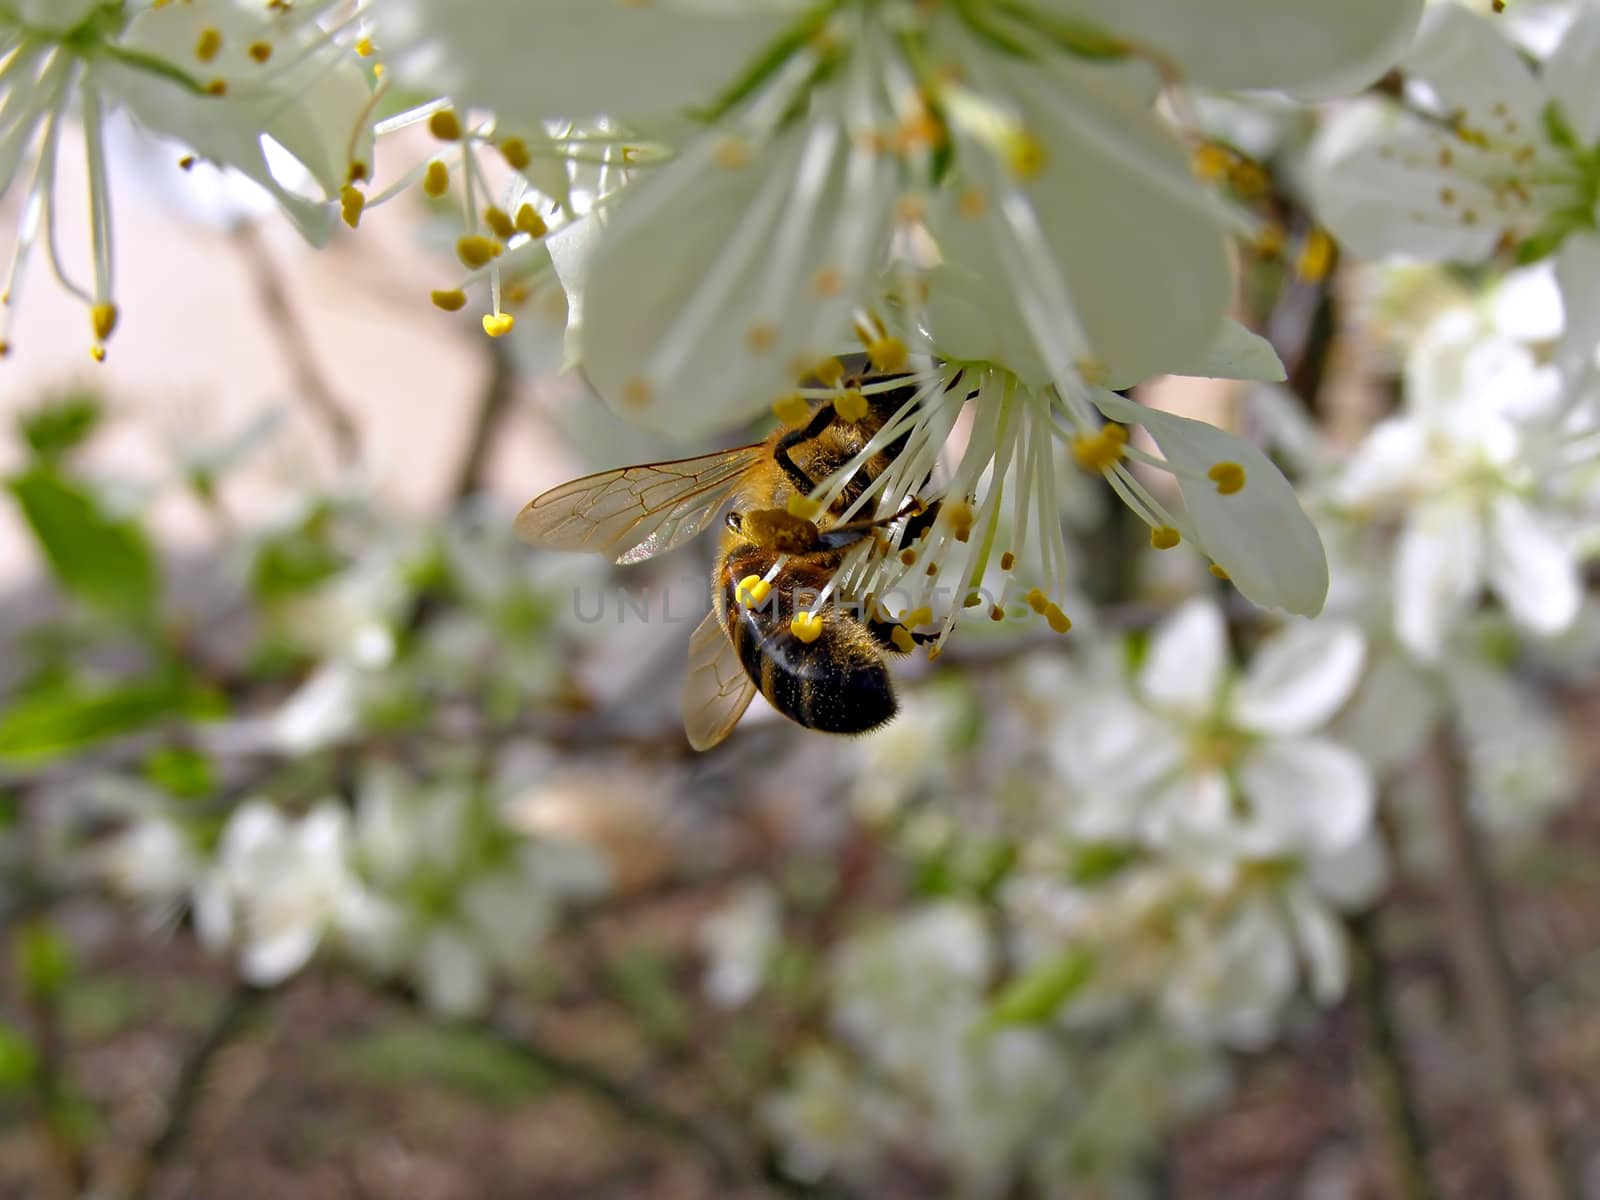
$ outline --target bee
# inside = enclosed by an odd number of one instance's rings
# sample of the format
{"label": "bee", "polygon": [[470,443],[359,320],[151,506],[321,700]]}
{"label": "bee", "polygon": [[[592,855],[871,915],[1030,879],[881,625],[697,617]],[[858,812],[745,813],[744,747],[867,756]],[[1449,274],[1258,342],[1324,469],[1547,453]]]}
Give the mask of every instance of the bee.
{"label": "bee", "polygon": [[546,491],[526,505],[515,520],[520,537],[541,548],[602,552],[624,565],[654,557],[695,537],[724,513],[722,541],[712,578],[713,609],[691,636],[681,706],[687,738],[697,751],[715,746],[731,732],[758,690],[777,711],[806,728],[841,734],[869,733],[891,719],[898,710],[884,655],[904,653],[933,638],[873,615],[873,605],[823,604],[797,634],[791,623],[808,608],[801,601],[823,591],[852,546],[903,520],[896,544],[916,539],[937,517],[938,503],[914,500],[888,518],[844,521],[840,517],[904,449],[905,436],[891,441],[862,464],[828,508],[813,519],[793,514],[790,501],[808,495],[826,478],[861,453],[871,439],[917,391],[910,385],[865,396],[867,413],[854,421],[841,418],[831,401],[816,409],[804,427],[778,430],[762,442],[686,459],[624,467],[587,476]]}

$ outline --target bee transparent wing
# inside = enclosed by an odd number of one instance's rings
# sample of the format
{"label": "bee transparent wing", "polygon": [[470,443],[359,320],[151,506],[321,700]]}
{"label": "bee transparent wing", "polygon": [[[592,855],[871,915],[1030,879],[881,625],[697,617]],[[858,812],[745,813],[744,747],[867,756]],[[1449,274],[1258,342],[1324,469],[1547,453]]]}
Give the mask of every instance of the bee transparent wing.
{"label": "bee transparent wing", "polygon": [[760,443],[688,459],[631,466],[586,476],[547,491],[528,503],[516,517],[515,530],[525,540],[541,548],[600,552],[622,563],[636,562],[667,551],[698,534],[731,499],[742,478],[767,452]]}
{"label": "bee transparent wing", "polygon": [[682,713],[686,734],[691,745],[697,751],[707,750],[724,740],[736,725],[758,690],[745,671],[732,644],[713,609],[696,629],[689,641],[688,671],[682,690]]}

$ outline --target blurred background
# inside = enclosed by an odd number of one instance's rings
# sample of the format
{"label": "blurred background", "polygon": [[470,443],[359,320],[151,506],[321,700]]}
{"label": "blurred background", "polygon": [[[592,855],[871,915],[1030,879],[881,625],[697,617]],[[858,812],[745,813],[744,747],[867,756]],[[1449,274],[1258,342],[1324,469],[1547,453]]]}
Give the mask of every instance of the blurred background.
{"label": "blurred background", "polygon": [[[705,612],[714,538],[634,568],[532,552],[512,537],[511,517],[535,493],[587,470],[708,450],[659,444],[617,421],[560,362],[560,293],[525,298],[514,336],[495,341],[425,303],[450,267],[451,230],[418,202],[389,204],[315,254],[235,184],[176,170],[167,148],[128,142],[119,223],[122,322],[105,364],[91,363],[82,309],[37,280],[0,376],[0,919],[0,1195],[23,1197],[1306,1197],[1600,1195],[1600,820],[1596,747],[1600,631],[1588,606],[1563,639],[1527,639],[1490,616],[1468,626],[1447,672],[1406,665],[1354,582],[1386,561],[1349,545],[1393,536],[1393,515],[1351,527],[1325,508],[1342,642],[1287,658],[1281,629],[1209,576],[1198,556],[1150,554],[1143,527],[1065,463],[1062,505],[1078,551],[1083,593],[1069,639],[980,622],[940,656],[898,669],[903,715],[881,735],[848,741],[807,734],[756,707],[724,745],[698,756],[685,743],[676,706],[688,635]],[[1241,316],[1270,334],[1291,371],[1281,390],[1164,382],[1140,398],[1246,431],[1315,485],[1398,401],[1405,332],[1459,300],[1460,278],[1293,271],[1269,254],[1246,256]],[[1205,633],[1206,611],[1223,618],[1225,674],[1269,694],[1267,662],[1304,679],[1353,645],[1360,665],[1330,671],[1301,735],[1356,757],[1380,804],[1301,852],[1187,836],[1181,816],[1132,822],[1151,762],[1175,779],[1238,766],[1286,731],[1239,721],[1174,722],[1161,648]]]}

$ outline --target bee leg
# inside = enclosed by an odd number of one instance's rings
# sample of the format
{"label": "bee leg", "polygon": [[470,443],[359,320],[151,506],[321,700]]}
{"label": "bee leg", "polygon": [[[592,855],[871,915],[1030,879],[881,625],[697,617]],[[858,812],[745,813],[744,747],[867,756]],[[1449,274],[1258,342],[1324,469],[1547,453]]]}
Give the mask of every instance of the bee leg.
{"label": "bee leg", "polygon": [[835,422],[837,416],[830,402],[820,408],[805,427],[786,433],[777,443],[774,449],[774,459],[802,495],[808,494],[816,488],[818,481],[812,480],[792,459],[789,452],[793,447],[818,437]]}

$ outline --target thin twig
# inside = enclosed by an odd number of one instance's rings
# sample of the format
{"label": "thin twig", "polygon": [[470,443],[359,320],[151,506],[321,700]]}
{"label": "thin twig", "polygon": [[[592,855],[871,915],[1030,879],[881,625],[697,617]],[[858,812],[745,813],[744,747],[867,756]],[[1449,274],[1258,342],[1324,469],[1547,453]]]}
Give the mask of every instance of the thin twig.
{"label": "thin twig", "polygon": [[1445,729],[1436,740],[1435,757],[1439,772],[1435,794],[1435,810],[1446,853],[1444,884],[1452,957],[1490,1085],[1498,1105],[1512,1183],[1520,1200],[1565,1200],[1576,1195],[1562,1168],[1556,1143],[1525,1048],[1527,1042],[1515,979],[1499,919],[1497,898],[1477,829],[1468,810],[1466,773],[1454,735]]}
{"label": "thin twig", "polygon": [[231,236],[247,266],[266,325],[278,342],[281,357],[290,371],[296,391],[328,433],[338,466],[349,469],[359,463],[361,450],[359,428],[318,366],[315,350],[288,295],[281,274],[255,223],[245,220],[234,227]]}
{"label": "thin twig", "polygon": [[1427,1140],[1395,1018],[1387,965],[1378,935],[1376,910],[1353,917],[1348,922],[1354,990],[1364,1021],[1363,1074],[1377,1106],[1391,1158],[1395,1195],[1404,1200],[1432,1200],[1440,1194],[1429,1169]]}
{"label": "thin twig", "polygon": [[69,1095],[66,1079],[66,1046],[61,1024],[60,991],[52,989],[29,995],[28,1002],[36,1057],[32,1083],[39,1124],[51,1161],[54,1186],[66,1200],[82,1195],[89,1179],[89,1169],[81,1140],[72,1125],[68,1111]]}
{"label": "thin twig", "polygon": [[130,1200],[145,1200],[162,1168],[178,1158],[187,1141],[210,1070],[217,1055],[237,1038],[264,1003],[269,992],[238,982],[225,998],[213,1021],[182,1063],[168,1103],[165,1122],[132,1169],[123,1193]]}
{"label": "thin twig", "polygon": [[483,338],[490,367],[489,374],[480,393],[467,444],[455,474],[452,496],[458,502],[468,499],[482,489],[494,442],[515,395],[515,373],[509,350],[500,339]]}

